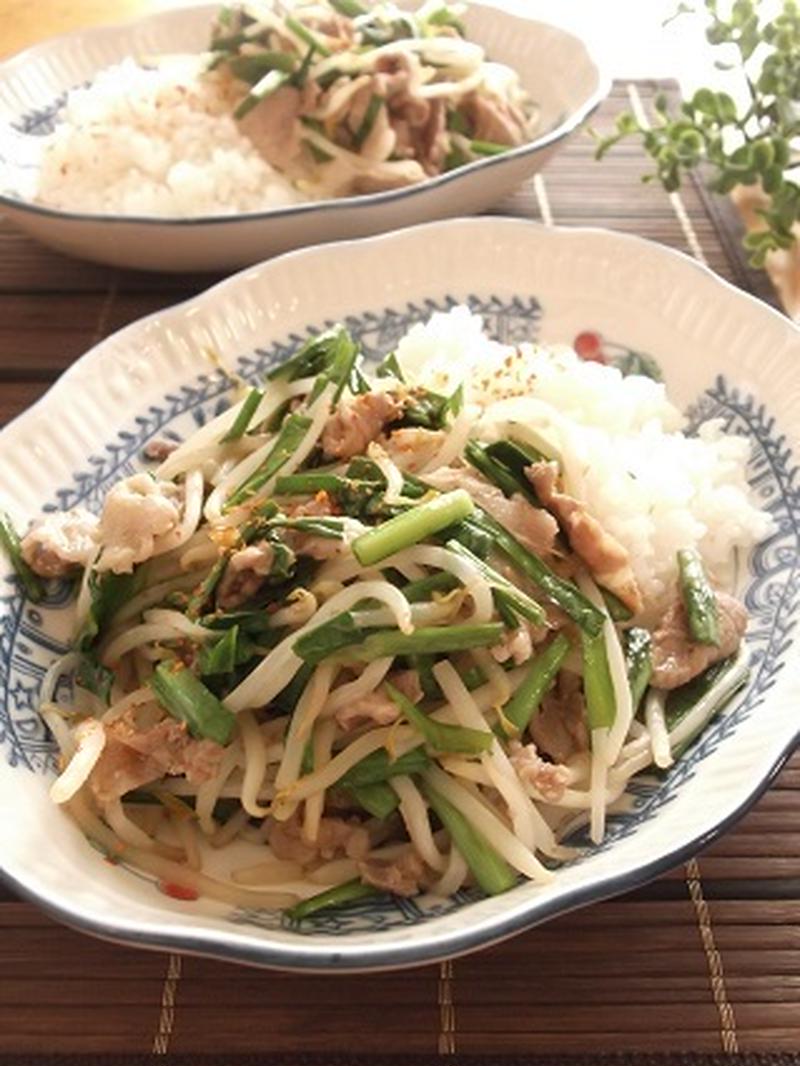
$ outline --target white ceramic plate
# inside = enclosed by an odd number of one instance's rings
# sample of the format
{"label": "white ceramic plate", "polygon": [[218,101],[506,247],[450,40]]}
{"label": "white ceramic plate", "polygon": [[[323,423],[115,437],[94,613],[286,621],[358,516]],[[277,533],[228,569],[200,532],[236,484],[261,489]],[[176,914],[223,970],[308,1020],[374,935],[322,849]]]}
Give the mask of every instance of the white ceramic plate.
{"label": "white ceramic plate", "polygon": [[211,347],[252,381],[323,324],[344,319],[370,353],[386,352],[409,326],[436,309],[464,301],[483,314],[488,329],[503,340],[569,341],[588,330],[599,334],[607,357],[623,366],[644,355],[660,364],[673,399],[690,410],[693,424],[715,416],[752,442],[748,475],[762,503],[774,515],[777,531],[742,568],[740,590],[750,612],[749,648],[754,668],[749,688],[677,763],[660,785],[638,786],[635,810],[611,821],[607,843],[562,870],[548,887],[524,884],[493,900],[460,893],[454,901],[406,900],[371,901],[292,929],[276,913],[236,910],[211,902],[180,903],[161,894],[148,879],[104,862],[46,795],[53,750],[34,708],[42,671],[63,646],[71,612],[63,594],[39,609],[22,601],[13,578],[0,576],[0,861],[10,883],[68,923],[113,939],[282,967],[344,970],[414,964],[479,947],[577,906],[634,887],[685,858],[721,832],[763,791],[797,741],[800,668],[793,630],[800,592],[800,509],[795,462],[800,435],[800,332],[782,317],[674,251],[634,238],[597,230],[546,229],[520,220],[480,219],[437,223],[367,240],[304,250],[248,270],[186,303],[137,322],[106,340],[77,362],[39,403],[0,434],[0,486],[19,525],[43,509],[84,503],[96,509],[109,484],[137,465],[142,445],[164,430],[183,435],[219,410],[226,397],[225,380],[199,354]]}
{"label": "white ceramic plate", "polygon": [[310,244],[373,234],[433,219],[473,213],[493,205],[543,166],[562,141],[584,121],[609,91],[610,84],[582,41],[562,29],[474,3],[466,16],[469,37],[484,46],[491,57],[517,69],[541,111],[539,135],[532,143],[401,190],[244,214],[171,220],[142,217],[100,216],[47,209],[32,202],[42,145],[41,134],[49,132],[64,91],[91,79],[98,70],[130,56],[205,50],[216,5],[204,5],[165,12],[123,25],[90,29],[46,42],[0,64],[0,203],[9,217],[36,238],[64,252],[120,266],[160,270],[223,270],[244,266],[280,252]]}

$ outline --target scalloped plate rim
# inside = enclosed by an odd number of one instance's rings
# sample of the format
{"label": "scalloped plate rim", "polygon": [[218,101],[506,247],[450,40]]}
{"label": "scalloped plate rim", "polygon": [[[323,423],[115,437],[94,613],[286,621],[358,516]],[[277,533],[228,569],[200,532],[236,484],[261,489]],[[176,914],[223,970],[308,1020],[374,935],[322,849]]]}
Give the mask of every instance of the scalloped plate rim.
{"label": "scalloped plate rim", "polygon": [[[307,246],[291,250],[239,270],[215,283],[197,294],[141,317],[101,339],[75,360],[48,388],[37,400],[0,429],[0,439],[33,412],[38,413],[52,401],[53,394],[96,360],[104,348],[153,322],[185,311],[238,284],[242,276],[267,268],[278,267],[289,258],[318,255],[323,252],[331,254],[381,242],[390,242],[397,237],[433,229],[488,225],[513,228],[523,226],[570,237],[611,238],[627,244],[654,248],[694,269],[732,294],[795,331],[800,341],[800,326],[795,326],[786,316],[757,297],[723,278],[705,264],[686,253],[640,236],[595,226],[546,225],[538,221],[506,216],[485,216],[435,220],[364,237]],[[800,743],[800,724],[797,737]]]}

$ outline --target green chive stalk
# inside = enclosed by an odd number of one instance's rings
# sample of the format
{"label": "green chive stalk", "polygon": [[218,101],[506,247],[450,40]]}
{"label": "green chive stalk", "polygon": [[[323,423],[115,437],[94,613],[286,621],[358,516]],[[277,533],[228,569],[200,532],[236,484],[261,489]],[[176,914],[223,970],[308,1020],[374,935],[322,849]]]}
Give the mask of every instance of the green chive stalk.
{"label": "green chive stalk", "polygon": [[633,611],[618,597],[614,593],[607,589],[600,587],[599,589],[609,615],[614,622],[622,622],[629,621],[633,616]]}
{"label": "green chive stalk", "polygon": [[98,573],[94,571],[90,573],[88,581],[90,596],[90,606],[88,616],[75,642],[79,649],[86,650],[126,602],[139,592],[146,580],[147,564],[136,568],[132,573],[117,574],[110,572]]}
{"label": "green chive stalk", "polygon": [[490,730],[481,730],[438,722],[431,719],[402,693],[389,683],[386,683],[386,690],[401,713],[434,751],[445,753],[480,754],[491,749],[494,737]]}
{"label": "green chive stalk", "polygon": [[241,504],[256,494],[286,463],[295,453],[311,425],[311,419],[306,416],[298,414],[289,414],[283,423],[273,447],[260,465],[228,498],[225,505],[226,510]]}
{"label": "green chive stalk", "polygon": [[294,652],[308,664],[317,665],[344,648],[359,643],[363,637],[363,631],[355,622],[351,613],[346,611],[337,615],[298,638],[293,647]]}
{"label": "green chive stalk", "polygon": [[235,667],[237,663],[239,636],[239,625],[234,625],[225,631],[224,635],[212,645],[203,646],[198,657],[198,663],[200,671],[203,676],[225,674],[230,673]]}
{"label": "green chive stalk", "polygon": [[535,625],[543,625],[546,620],[544,609],[534,600],[497,571],[456,540],[447,541],[446,548],[470,562],[479,572],[496,593],[502,593],[503,602],[517,614]]}
{"label": "green chive stalk", "polygon": [[289,82],[290,75],[283,71],[272,69],[262,77],[234,110],[234,118],[242,119],[261,102]]}
{"label": "green chive stalk", "polygon": [[264,395],[263,390],[256,388],[251,388],[240,409],[230,429],[220,440],[222,444],[234,442],[240,439],[248,429],[251,421]]}
{"label": "green chive stalk", "polygon": [[323,57],[327,57],[331,55],[330,49],[323,45],[319,38],[302,23],[293,17],[288,16],[284,19],[286,27],[302,40],[307,46],[312,47]]}
{"label": "green chive stalk", "polygon": [[371,97],[363,118],[358,129],[354,135],[354,144],[356,148],[360,148],[366,140],[370,133],[374,125],[380,110],[385,102],[383,98],[373,93]]}
{"label": "green chive stalk", "polygon": [[294,474],[278,477],[275,484],[275,494],[279,496],[304,495],[314,495],[320,491],[324,491],[337,496],[342,494],[354,482],[340,476],[331,474],[315,472],[311,472]]}
{"label": "green chive stalk", "polygon": [[173,717],[186,723],[193,736],[212,740],[221,745],[229,744],[235,725],[235,717],[190,670],[171,661],[166,661],[158,664],[149,684],[159,704]]}
{"label": "green chive stalk", "polygon": [[229,555],[225,554],[218,558],[207,575],[191,594],[185,610],[186,617],[192,620],[198,618],[202,612],[205,605],[214,592],[227,566]]}
{"label": "green chive stalk", "polygon": [[479,521],[493,534],[495,545],[507,556],[514,566],[528,576],[542,591],[547,598],[560,607],[585,633],[595,636],[602,631],[605,616],[574,584],[559,577],[540,559],[527,549],[490,516],[482,511]]}
{"label": "green chive stalk", "polygon": [[419,627],[413,633],[405,634],[395,630],[381,630],[370,634],[363,642],[341,653],[342,661],[367,662],[387,656],[448,653],[495,645],[502,638],[503,628],[502,623],[484,623],[434,627]]}
{"label": "green chive stalk", "polygon": [[38,577],[27,564],[22,555],[20,539],[8,515],[0,512],[0,546],[5,552],[15,573],[24,587],[27,597],[34,603],[40,602],[44,596],[44,586]]}
{"label": "green chive stalk", "polygon": [[340,14],[350,18],[354,18],[368,13],[368,9],[357,0],[330,0],[331,6]]}
{"label": "green chive stalk", "polygon": [[307,340],[294,356],[274,367],[266,376],[268,380],[285,380],[289,382],[320,374],[332,365],[343,345],[345,336],[352,345],[352,341],[342,325],[337,325]]}
{"label": "green chive stalk", "polygon": [[507,152],[511,150],[511,146],[483,140],[474,139],[470,141],[470,149],[474,154],[484,156],[496,156]]}
{"label": "green chive stalk", "polygon": [[480,887],[489,895],[501,894],[515,886],[517,878],[512,869],[494,849],[486,838],[470,824],[463,814],[442,795],[426,782],[421,782],[420,787],[426,800],[449,834],[453,844],[460,852]]}
{"label": "green chive stalk", "polygon": [[688,714],[732,668],[736,660],[732,656],[713,664],[701,674],[682,686],[668,692],[665,704],[665,719],[668,731],[673,731]]}
{"label": "green chive stalk", "polygon": [[[692,682],[668,694],[665,707],[665,716],[673,757],[678,759],[689,746],[748,680],[750,672],[746,654],[741,653],[715,664]],[[687,721],[693,713],[697,717],[693,724]]]}
{"label": "green chive stalk", "polygon": [[379,890],[371,885],[365,884],[358,879],[350,881],[328,889],[297,904],[285,911],[286,916],[292,921],[299,922],[323,910],[346,905],[380,894]]}
{"label": "green chive stalk", "polygon": [[628,681],[631,693],[634,715],[636,713],[652,676],[651,637],[648,631],[638,627],[633,627],[625,632],[625,652]]}
{"label": "green chive stalk", "polygon": [[399,798],[390,785],[384,782],[379,782],[369,785],[356,787],[351,790],[353,797],[360,806],[369,813],[372,817],[383,820],[389,817],[399,806]]}
{"label": "green chive stalk", "polygon": [[424,745],[421,744],[393,760],[385,748],[381,748],[365,757],[344,774],[337,784],[352,789],[368,786],[385,782],[396,776],[420,773],[430,765],[430,758],[424,750]]}
{"label": "green chive stalk", "polygon": [[468,462],[507,496],[510,497],[517,493],[523,493],[532,503],[535,499],[530,483],[523,484],[513,471],[509,469],[507,465],[498,458],[491,454],[489,446],[480,444],[476,441],[469,441],[465,447],[464,454]]}
{"label": "green chive stalk", "polygon": [[681,590],[690,630],[693,640],[699,643],[718,646],[720,642],[719,621],[717,601],[702,564],[702,560],[697,552],[691,549],[680,549],[677,554]]}
{"label": "green chive stalk", "polygon": [[459,585],[458,579],[448,571],[439,571],[429,576],[413,581],[404,586],[402,590],[403,594],[410,604],[429,600],[434,592],[447,593]]}
{"label": "green chive stalk", "polygon": [[314,517],[316,516],[294,518],[278,516],[268,522],[269,528],[285,528],[313,534],[323,538],[338,540],[343,539],[343,524],[341,519],[337,517]]}
{"label": "green chive stalk", "polygon": [[587,716],[591,731],[601,728],[611,728],[616,717],[616,701],[607,654],[604,635],[590,636],[584,633],[582,637],[583,665],[583,677]]}
{"label": "green chive stalk", "polygon": [[352,551],[362,566],[370,566],[404,549],[420,542],[466,517],[473,511],[474,505],[467,491],[459,489],[436,497],[396,516],[363,534],[353,541]]}
{"label": "green chive stalk", "polygon": [[335,386],[331,402],[336,403],[347,385],[351,382],[354,373],[359,352],[359,348],[347,330],[340,326],[331,330],[332,338],[328,363],[319,374],[306,402],[311,405],[322,393],[327,386],[331,384]]}
{"label": "green chive stalk", "polygon": [[533,661],[525,678],[503,709],[503,718],[514,725],[521,734],[526,729],[537,712],[544,696],[554,681],[570,649],[570,643],[563,634],[558,634],[555,638]]}
{"label": "green chive stalk", "polygon": [[226,61],[232,74],[239,79],[253,85],[262,79],[264,75],[273,70],[280,70],[290,75],[294,71],[296,64],[295,58],[287,52],[266,51],[262,53],[251,55],[239,55],[229,59],[223,57],[222,61]]}

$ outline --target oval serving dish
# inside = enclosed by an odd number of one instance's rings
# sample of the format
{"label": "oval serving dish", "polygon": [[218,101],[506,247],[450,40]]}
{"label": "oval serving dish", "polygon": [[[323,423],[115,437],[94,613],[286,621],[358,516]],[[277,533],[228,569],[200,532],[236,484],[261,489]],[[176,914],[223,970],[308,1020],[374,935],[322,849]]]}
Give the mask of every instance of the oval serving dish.
{"label": "oval serving dish", "polygon": [[639,885],[688,857],[727,828],[763,792],[797,742],[800,671],[794,626],[800,594],[800,507],[795,460],[800,439],[800,329],[678,253],[633,237],[597,230],[556,230],[514,220],[481,219],[435,223],[376,238],[303,250],[248,270],[186,303],[148,317],[111,336],[78,361],[39,403],[0,433],[0,477],[9,510],[18,526],[44,510],[84,504],[97,509],[109,484],[138,465],[144,444],[165,432],[182,436],[223,409],[228,392],[227,378],[201,354],[214,348],[227,366],[254,382],[314,330],[341,319],[360,340],[367,355],[386,352],[412,324],[456,303],[468,303],[495,337],[511,343],[528,339],[571,342],[589,331],[605,360],[626,370],[659,366],[672,399],[686,410],[692,428],[713,417],[751,442],[748,478],[759,501],[774,517],[776,531],[739,566],[738,593],[749,608],[750,684],[663,777],[634,781],[632,809],[610,819],[607,841],[563,867],[549,886],[527,883],[493,899],[462,891],[454,899],[369,899],[338,913],[320,914],[298,928],[277,912],[236,909],[211,901],[181,902],[162,894],[148,877],[104,861],[46,794],[54,768],[53,746],[34,708],[45,667],[65,648],[72,609],[65,593],[36,608],[25,601],[3,560],[0,569],[0,863],[10,885],[68,924],[104,937],[150,947],[200,953],[266,966],[323,971],[361,970],[412,965],[479,948],[576,907]]}
{"label": "oval serving dish", "polygon": [[90,80],[97,71],[128,57],[205,50],[216,5],[181,8],[120,25],[94,28],[46,41],[0,64],[0,203],[8,217],[37,239],[63,252],[119,266],[158,270],[229,270],[304,245],[373,234],[433,219],[477,212],[493,205],[539,169],[606,96],[611,85],[583,41],[560,28],[478,4],[471,4],[465,17],[469,38],[483,46],[490,57],[519,71],[523,83],[540,109],[539,130],[533,142],[404,188],[374,194],[305,203],[261,212],[171,219],[69,212],[41,206],[32,200],[42,148],[41,135],[49,132],[65,91]]}

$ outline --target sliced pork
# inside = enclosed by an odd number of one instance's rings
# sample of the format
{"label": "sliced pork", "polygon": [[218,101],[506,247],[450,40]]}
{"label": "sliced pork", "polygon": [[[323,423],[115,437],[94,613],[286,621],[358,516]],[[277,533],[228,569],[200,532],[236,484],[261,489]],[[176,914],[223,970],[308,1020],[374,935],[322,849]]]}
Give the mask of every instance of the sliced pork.
{"label": "sliced pork", "polygon": [[382,443],[386,452],[399,469],[413,474],[424,468],[440,450],[445,440],[445,433],[440,430],[432,430],[416,427],[407,427],[394,430]]}
{"label": "sliced pork", "polygon": [[529,728],[530,736],[539,751],[544,753],[557,763],[565,763],[573,755],[587,750],[589,743],[585,707],[580,678],[562,671],[554,688],[542,701],[541,707],[533,719]]}
{"label": "sliced pork", "polygon": [[275,555],[274,548],[267,541],[261,541],[233,552],[217,588],[215,600],[217,608],[223,610],[235,610],[252,598],[259,591],[272,568]]}
{"label": "sliced pork", "polygon": [[380,392],[370,392],[341,403],[324,428],[322,436],[322,446],[325,456],[330,459],[348,459],[365,451],[368,444],[377,439],[388,424],[400,417],[403,405],[391,394]]}
{"label": "sliced pork", "polygon": [[426,475],[426,481],[442,491],[451,491],[457,488],[463,488],[469,493],[472,499],[527,548],[539,557],[553,554],[558,526],[552,515],[546,510],[534,507],[520,493],[507,498],[500,489],[493,486],[464,467],[445,467]]}
{"label": "sliced pork", "polygon": [[285,822],[275,822],[270,826],[268,840],[273,853],[278,859],[298,862],[303,865],[307,865],[320,858],[329,860],[341,855],[358,860],[365,858],[370,848],[370,840],[367,830],[356,820],[349,821],[334,817],[322,817],[316,841],[308,841],[303,837],[301,826],[295,817]]}
{"label": "sliced pork", "polygon": [[167,775],[185,775],[188,780],[196,784],[209,780],[217,771],[225,748],[208,739],[198,740],[188,734],[185,724],[168,717],[147,729],[139,729],[129,713],[105,726],[106,744],[89,779],[91,789],[101,804],[116,799],[135,789]]}
{"label": "sliced pork", "polygon": [[523,745],[516,741],[510,743],[510,760],[521,782],[530,784],[544,802],[555,804],[561,802],[571,774],[566,766],[542,759],[534,743]]}
{"label": "sliced pork", "polygon": [[359,871],[363,881],[379,889],[404,897],[418,895],[425,872],[425,865],[415,850],[409,849],[397,858],[389,860],[373,859],[359,863]]}
{"label": "sliced pork", "polygon": [[238,121],[240,129],[252,142],[269,164],[282,170],[290,169],[302,151],[300,116],[303,111],[303,98],[300,90],[290,86],[283,86],[270,96],[268,106],[256,106]]}
{"label": "sliced pork", "polygon": [[[370,693],[337,710],[334,715],[338,724],[343,730],[348,731],[367,724],[380,725],[388,725],[394,723],[399,717],[400,711],[383,686]],[[415,704],[421,700],[423,695],[417,671],[413,670],[400,670],[389,674],[387,681],[400,691]]]}
{"label": "sliced pork", "polygon": [[131,572],[135,564],[145,561],[154,554],[157,539],[177,528],[181,518],[181,491],[174,483],[158,481],[146,473],[134,475],[116,484],[107,494],[101,518],[99,533],[103,549],[97,566],[98,570],[110,570],[116,573]]}
{"label": "sliced pork", "polygon": [[530,629],[526,624],[512,630],[504,630],[500,642],[489,649],[490,653],[497,662],[504,663],[510,660],[517,666],[527,661],[533,653],[533,642]]}
{"label": "sliced pork", "polygon": [[46,578],[57,578],[65,576],[92,561],[98,550],[99,524],[97,518],[82,507],[68,512],[54,512],[37,521],[22,539],[21,550],[23,559],[37,575]]}
{"label": "sliced pork", "polygon": [[734,654],[739,647],[747,626],[747,613],[745,607],[733,597],[725,593],[717,592],[716,597],[718,610],[720,641],[719,645],[700,644],[693,641],[689,627],[688,619],[682,599],[678,599],[668,608],[652,638],[653,685],[658,688],[671,689],[682,686],[703,672],[714,663]]}
{"label": "sliced pork", "polygon": [[511,146],[516,146],[525,142],[528,138],[525,118],[518,110],[508,103],[496,97],[472,92],[463,100],[461,107],[471,124],[473,137],[478,140]]}
{"label": "sliced pork", "polygon": [[642,609],[642,598],[631,566],[629,553],[587,510],[583,503],[557,488],[558,469],[555,463],[544,462],[530,465],[525,472],[542,503],[555,513],[563,526],[571,547],[583,561],[599,584],[613,593],[635,614]]}

